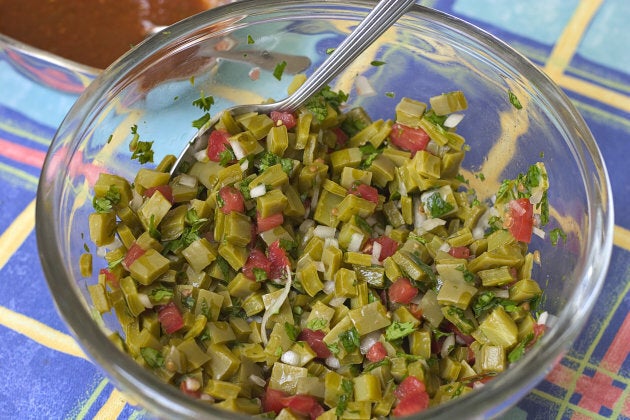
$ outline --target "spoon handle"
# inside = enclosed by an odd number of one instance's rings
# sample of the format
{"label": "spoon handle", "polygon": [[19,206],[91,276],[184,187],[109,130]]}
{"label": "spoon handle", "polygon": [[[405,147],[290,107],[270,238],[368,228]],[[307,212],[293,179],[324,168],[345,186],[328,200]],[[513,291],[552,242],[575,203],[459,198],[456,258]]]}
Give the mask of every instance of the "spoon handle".
{"label": "spoon handle", "polygon": [[416,0],[380,0],[377,4],[351,33],[344,40],[322,64],[294,94],[283,100],[278,108],[288,111],[294,111],[301,106],[342,71],[393,24],[414,4]]}

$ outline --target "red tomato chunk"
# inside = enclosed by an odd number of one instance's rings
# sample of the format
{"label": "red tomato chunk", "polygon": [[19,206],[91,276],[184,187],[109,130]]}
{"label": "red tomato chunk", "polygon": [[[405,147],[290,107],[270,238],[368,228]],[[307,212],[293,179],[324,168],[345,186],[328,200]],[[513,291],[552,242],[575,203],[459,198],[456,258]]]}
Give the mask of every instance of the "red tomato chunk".
{"label": "red tomato chunk", "polygon": [[242,269],[243,274],[247,277],[252,280],[256,280],[256,276],[253,269],[260,269],[264,271],[268,279],[270,277],[272,268],[271,263],[267,258],[263,252],[258,249],[253,248],[250,253],[247,260]]}
{"label": "red tomato chunk", "polygon": [[228,139],[231,136],[228,132],[220,130],[215,130],[211,132],[208,141],[208,145],[207,152],[208,158],[212,161],[217,162],[221,162],[221,154],[230,147]]}
{"label": "red tomato chunk", "polygon": [[327,346],[323,341],[325,335],[324,331],[320,330],[312,330],[305,327],[300,333],[298,337],[298,341],[305,341],[311,348],[316,354],[318,358],[325,359],[331,356],[331,352]]}
{"label": "red tomato chunk", "polygon": [[377,189],[366,184],[358,184],[352,186],[348,191],[348,193],[353,194],[368,201],[378,204],[378,191]]}
{"label": "red tomato chunk", "polygon": [[244,212],[245,206],[244,198],[241,192],[235,188],[230,186],[226,186],[221,188],[219,192],[220,201],[219,203],[221,210],[224,214],[228,214],[233,211]]}
{"label": "red tomato chunk", "polygon": [[127,271],[133,262],[134,262],[146,252],[140,245],[134,243],[129,249],[126,254],[122,262],[123,266]]}
{"label": "red tomato chunk", "polygon": [[283,213],[277,213],[264,218],[261,218],[259,214],[257,214],[257,221],[258,233],[264,232],[279,226],[284,222],[284,218]]}
{"label": "red tomato chunk", "polygon": [[387,352],[385,346],[381,342],[377,342],[371,346],[366,355],[366,358],[371,362],[378,362],[382,360],[387,356]]}
{"label": "red tomato chunk", "polygon": [[177,331],[184,327],[184,321],[182,316],[178,308],[173,301],[169,303],[161,307],[158,311],[158,320],[167,334],[172,334]]}
{"label": "red tomato chunk", "polygon": [[414,128],[397,123],[393,124],[389,137],[392,143],[402,149],[412,152],[412,157],[418,151],[425,149],[430,139],[427,133],[420,128]]}
{"label": "red tomato chunk", "polygon": [[429,396],[427,392],[424,383],[415,377],[410,375],[405,378],[398,386],[394,393],[398,400],[398,403],[392,412],[396,417],[410,415],[424,410],[429,407]]}
{"label": "red tomato chunk", "polygon": [[281,124],[286,126],[287,130],[289,130],[294,127],[297,123],[296,117],[291,113],[287,112],[273,111],[270,113],[270,117],[276,126],[279,125],[278,122],[280,120]]}
{"label": "red tomato chunk", "polygon": [[158,191],[162,194],[162,196],[172,204],[174,203],[174,199],[171,186],[169,185],[158,185],[160,186],[151,187],[146,190],[145,189],[144,196],[147,197],[152,197],[155,192]]}
{"label": "red tomato chunk", "polygon": [[509,215],[508,228],[516,240],[527,243],[530,243],[533,230],[533,204],[526,198],[515,199],[509,202]]}
{"label": "red tomato chunk", "polygon": [[390,287],[388,293],[390,301],[405,304],[410,303],[412,299],[416,297],[418,293],[418,289],[412,285],[409,279],[403,277],[399,277]]}
{"label": "red tomato chunk", "polygon": [[280,247],[279,239],[271,244],[269,246],[267,250],[267,256],[272,266],[270,274],[272,279],[281,278],[285,273],[285,267],[290,265],[290,262],[285,250]]}

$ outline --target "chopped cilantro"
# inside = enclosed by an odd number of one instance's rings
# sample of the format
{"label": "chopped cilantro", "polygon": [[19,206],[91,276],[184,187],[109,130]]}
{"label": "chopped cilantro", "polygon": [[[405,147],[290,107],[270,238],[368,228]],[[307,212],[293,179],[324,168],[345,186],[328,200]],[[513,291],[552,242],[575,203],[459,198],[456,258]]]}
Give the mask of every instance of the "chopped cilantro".
{"label": "chopped cilantro", "polygon": [[277,80],[281,80],[284,71],[287,65],[287,62],[283,60],[282,62],[278,63],[275,67],[273,71],[273,75]]}
{"label": "chopped cilantro", "polygon": [[92,204],[94,209],[97,213],[108,213],[112,211],[113,207],[111,201],[107,199],[104,197],[94,197]]}
{"label": "chopped cilantro", "polygon": [[507,357],[509,362],[513,363],[520,359],[524,355],[526,347],[534,338],[534,333],[529,333],[514,349],[509,352]]}
{"label": "chopped cilantro", "polygon": [[348,402],[352,399],[354,392],[354,388],[352,380],[343,377],[341,385],[342,393],[339,397],[335,413],[337,416],[342,417],[347,407]]}
{"label": "chopped cilantro", "polygon": [[475,177],[482,181],[485,181],[485,176],[484,174],[480,172],[480,173],[475,174]]}
{"label": "chopped cilantro", "polygon": [[395,93],[393,92],[385,92],[385,96],[386,96],[390,98],[395,98]]}
{"label": "chopped cilantro", "polygon": [[182,295],[181,298],[181,302],[184,307],[188,309],[192,309],[193,308],[195,303],[195,299],[192,294],[188,294],[190,295]]}
{"label": "chopped cilantro", "polygon": [[560,228],[553,228],[549,233],[550,240],[552,245],[555,246],[558,244],[560,239],[562,239],[563,243],[566,243],[567,237],[566,233]]}
{"label": "chopped cilantro", "polygon": [[510,90],[508,90],[508,97],[510,102],[515,108],[519,110],[522,109],[522,105],[516,95]]}
{"label": "chopped cilantro", "polygon": [[328,324],[327,320],[323,318],[314,318],[310,320],[306,323],[307,328],[308,328],[315,331],[324,329]]}
{"label": "chopped cilantro", "polygon": [[223,277],[223,280],[228,280],[230,276],[230,267],[228,262],[223,257],[219,255],[216,260],[218,266],[220,270]]}
{"label": "chopped cilantro", "polygon": [[157,288],[152,290],[150,295],[153,300],[157,302],[167,301],[171,299],[173,296],[173,291],[169,289],[162,287]]}
{"label": "chopped cilantro", "polygon": [[157,350],[153,348],[149,347],[141,347],[140,352],[143,358],[148,365],[153,368],[161,368],[164,364],[164,356]]}
{"label": "chopped cilantro", "polygon": [[137,130],[137,125],[133,125],[131,128],[132,139],[129,145],[129,149],[132,153],[131,159],[134,160],[136,159],[142,164],[149,162],[153,162],[154,153],[152,149],[153,141],[141,141],[139,134]]}
{"label": "chopped cilantro", "polygon": [[385,331],[385,337],[387,341],[393,341],[405,337],[415,331],[414,323],[410,322],[403,322],[395,321],[389,325]]}
{"label": "chopped cilantro", "polygon": [[250,45],[255,43],[255,42],[252,36],[250,35],[248,35],[247,38],[247,44],[251,44]]}
{"label": "chopped cilantro", "polygon": [[155,221],[155,215],[151,214],[149,222],[149,226],[148,231],[151,237],[157,240],[161,240],[161,233],[157,228]]}
{"label": "chopped cilantro", "polygon": [[348,95],[342,91],[336,92],[332,91],[328,85],[323,88],[315,95],[308,100],[305,106],[319,121],[323,121],[328,115],[328,108],[329,104],[335,111],[340,111],[340,105],[348,99]]}
{"label": "chopped cilantro", "polygon": [[335,355],[339,354],[340,349],[339,348],[338,343],[326,343],[326,345],[333,355]]}
{"label": "chopped cilantro", "polygon": [[454,209],[453,205],[446,201],[439,192],[435,192],[428,197],[425,203],[425,206],[432,218],[437,218],[447,214]]}
{"label": "chopped cilantro", "polygon": [[356,328],[354,327],[349,330],[342,332],[339,336],[339,340],[346,351],[350,353],[357,349],[360,345],[359,334]]}
{"label": "chopped cilantro", "polygon": [[285,322],[284,327],[285,331],[287,335],[292,341],[296,341],[299,335],[299,329],[295,326],[294,325],[287,322]]}
{"label": "chopped cilantro", "polygon": [[363,157],[359,167],[361,169],[366,169],[370,167],[375,159],[382,153],[382,149],[378,149],[374,147],[371,143],[367,143],[367,144],[359,148],[362,153]]}
{"label": "chopped cilantro", "polygon": [[377,60],[374,60],[373,62],[372,60],[370,64],[373,66],[381,66],[385,64],[386,64],[386,62]]}
{"label": "chopped cilantro", "polygon": [[283,171],[289,175],[293,169],[293,160],[289,158],[283,158],[271,152],[265,152],[260,159],[257,165],[260,173],[261,173],[268,169],[268,168],[277,164],[281,165]]}
{"label": "chopped cilantro", "polygon": [[236,157],[233,151],[229,148],[225,148],[222,152],[219,153],[219,163],[220,165],[225,167],[227,166],[236,159]]}
{"label": "chopped cilantro", "polygon": [[328,55],[332,54],[335,50],[335,48],[327,48],[326,50],[326,54]]}
{"label": "chopped cilantro", "polygon": [[211,106],[214,105],[214,100],[213,96],[205,96],[203,92],[202,90],[200,98],[193,101],[192,104],[197,107],[204,111],[208,112]]}
{"label": "chopped cilantro", "polygon": [[362,217],[355,213],[354,218],[355,224],[362,230],[371,236],[372,232],[372,228],[363,217]]}
{"label": "chopped cilantro", "polygon": [[192,122],[192,126],[195,128],[200,129],[209,121],[210,121],[210,114],[206,112],[203,116],[197,119]]}
{"label": "chopped cilantro", "polygon": [[264,281],[268,279],[266,271],[263,269],[255,267],[252,271],[254,275],[256,281],[259,282]]}

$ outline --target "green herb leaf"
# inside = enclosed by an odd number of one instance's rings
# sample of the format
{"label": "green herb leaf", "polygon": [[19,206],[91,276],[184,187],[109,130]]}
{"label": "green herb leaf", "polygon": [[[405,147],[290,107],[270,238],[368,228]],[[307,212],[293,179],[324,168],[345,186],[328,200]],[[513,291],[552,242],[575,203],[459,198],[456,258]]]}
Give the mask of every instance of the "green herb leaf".
{"label": "green herb leaf", "polygon": [[210,109],[213,104],[214,106],[214,100],[213,96],[205,96],[202,90],[200,98],[193,101],[192,104],[197,107],[204,111],[208,112]]}
{"label": "green herb leaf", "polygon": [[372,60],[370,64],[373,66],[381,66],[387,63],[383,61],[374,60],[373,62]]}
{"label": "green herb leaf", "polygon": [[332,91],[329,85],[327,85],[315,95],[308,100],[305,106],[319,121],[323,121],[327,117],[328,113],[327,105],[329,105],[336,111],[340,111],[340,105],[348,100],[348,95],[342,91],[336,92]]}
{"label": "green herb leaf", "polygon": [[560,228],[553,228],[549,233],[550,240],[552,245],[555,246],[558,244],[560,239],[562,239],[563,243],[566,243],[567,237],[566,233]]}
{"label": "green herb leaf", "polygon": [[508,90],[508,97],[510,102],[515,108],[519,110],[522,109],[522,105],[516,95],[510,90]]}
{"label": "green herb leaf", "polygon": [[292,324],[285,322],[284,327],[288,337],[293,341],[296,341],[298,337],[300,332],[299,329]]}
{"label": "green herb leaf", "polygon": [[225,167],[232,163],[236,158],[236,157],[233,151],[229,148],[225,148],[219,155],[219,160],[220,158],[219,164],[224,167]]}
{"label": "green herb leaf", "polygon": [[342,379],[341,388],[343,393],[339,397],[335,413],[337,416],[342,417],[347,408],[348,402],[352,399],[354,391],[353,383],[350,379],[344,378]]}
{"label": "green herb leaf", "polygon": [[534,333],[529,333],[513,350],[509,352],[507,357],[509,362],[513,363],[522,358],[525,353],[526,346],[534,339]]}
{"label": "green herb leaf", "polygon": [[259,282],[264,281],[268,279],[266,271],[263,269],[255,267],[255,268],[252,269],[256,281]]}
{"label": "green herb leaf", "polygon": [[265,152],[260,158],[260,159],[256,165],[259,170],[259,173],[262,173],[270,167],[275,165],[280,164],[283,171],[289,175],[293,169],[293,160],[289,158],[283,158],[271,152]]}
{"label": "green herb leaf", "polygon": [[172,290],[162,287],[157,288],[152,290],[150,295],[152,299],[156,302],[165,302],[171,299],[174,295]]}
{"label": "green herb leaf", "polygon": [[432,218],[437,218],[442,216],[448,213],[454,209],[453,205],[444,200],[442,196],[439,192],[435,192],[428,197],[425,203],[425,206]]}
{"label": "green herb leaf", "polygon": [[359,228],[365,232],[370,235],[372,234],[372,228],[363,217],[362,217],[357,214],[354,215],[354,220],[356,224]]}
{"label": "green herb leaf", "polygon": [[192,122],[192,126],[195,128],[200,129],[210,120],[210,115],[209,113],[205,113],[203,116],[197,119]]}
{"label": "green herb leaf", "polygon": [[326,54],[328,55],[332,54],[335,50],[335,48],[327,48],[326,50]]}
{"label": "green herb leaf", "polygon": [[394,321],[385,331],[385,337],[387,341],[393,341],[404,337],[412,333],[415,329],[413,322],[404,322]]}
{"label": "green herb leaf", "polygon": [[252,36],[250,35],[248,35],[247,38],[247,44],[251,44],[250,45],[255,43],[255,42]]}
{"label": "green herb leaf", "polygon": [[350,353],[357,349],[360,345],[359,334],[356,328],[354,327],[349,330],[342,332],[339,336],[339,340],[342,345],[347,352]]}
{"label": "green herb leaf", "polygon": [[140,350],[141,355],[145,361],[150,367],[155,368],[160,368],[164,366],[164,358],[162,354],[157,350],[153,348],[149,347],[141,347]]}
{"label": "green herb leaf", "polygon": [[281,80],[284,71],[287,65],[287,62],[283,60],[282,62],[278,63],[275,67],[273,71],[273,75],[277,80]]}
{"label": "green herb leaf", "polygon": [[306,323],[307,328],[308,328],[315,331],[324,329],[328,324],[327,320],[323,318],[314,318],[310,320]]}

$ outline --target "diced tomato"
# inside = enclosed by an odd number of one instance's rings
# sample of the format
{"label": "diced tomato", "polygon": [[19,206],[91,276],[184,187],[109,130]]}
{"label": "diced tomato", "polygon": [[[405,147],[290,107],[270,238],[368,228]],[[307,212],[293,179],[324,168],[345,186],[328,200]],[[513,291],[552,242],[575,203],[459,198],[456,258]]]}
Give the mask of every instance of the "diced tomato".
{"label": "diced tomato", "polygon": [[428,134],[420,128],[413,128],[396,122],[392,127],[389,137],[392,143],[402,149],[412,152],[412,157],[418,151],[425,149],[430,139]]}
{"label": "diced tomato", "polygon": [[420,320],[421,318],[422,320],[423,311],[421,307],[418,304],[410,303],[408,307],[409,312],[416,318]]}
{"label": "diced tomato", "polygon": [[464,246],[460,246],[456,247],[451,247],[448,253],[455,258],[461,258],[466,259],[470,257],[470,250],[468,247]]}
{"label": "diced tomato", "polygon": [[281,399],[288,397],[289,395],[283,391],[274,389],[267,387],[261,399],[262,406],[263,412],[267,413],[270,412],[275,412],[277,415],[284,407]]}
{"label": "diced tomato", "polygon": [[517,241],[528,243],[530,242],[533,230],[533,204],[526,198],[521,198],[510,201],[509,206],[509,214],[507,222],[508,227],[511,233]]}
{"label": "diced tomato", "polygon": [[331,356],[331,351],[323,341],[325,335],[324,331],[320,330],[312,330],[304,327],[301,331],[298,337],[298,341],[305,341],[311,348],[316,354],[318,358],[324,359]]}
{"label": "diced tomato", "polygon": [[404,416],[416,413],[427,409],[429,405],[429,397],[424,383],[414,376],[410,375],[405,378],[398,386],[394,392],[395,396],[398,398],[398,402],[392,413],[396,416]]}
{"label": "diced tomato", "polygon": [[285,267],[289,266],[290,262],[288,257],[284,249],[280,247],[279,239],[268,246],[267,253],[267,257],[271,264],[271,270],[270,274],[272,279],[280,278],[284,275],[286,271]]}
{"label": "diced tomato", "polygon": [[251,251],[242,269],[243,274],[247,277],[252,280],[256,280],[256,277],[254,273],[255,268],[261,269],[265,271],[267,278],[270,278],[271,270],[271,262],[267,258],[263,252],[255,248],[251,250]]}
{"label": "diced tomato", "polygon": [[424,383],[416,377],[411,374],[403,379],[394,392],[395,396],[400,400],[404,399],[409,396],[413,396],[426,391],[426,387]]}
{"label": "diced tomato", "polygon": [[417,396],[414,396],[402,399],[397,403],[396,407],[392,410],[392,414],[397,417],[407,416],[426,410],[429,406],[429,396],[425,391]]}
{"label": "diced tomato", "polygon": [[418,293],[418,289],[411,284],[410,280],[404,277],[399,277],[389,288],[388,292],[389,300],[393,302],[405,304],[409,303],[412,299],[416,297]]}
{"label": "diced tomato", "polygon": [[187,395],[194,398],[200,398],[201,396],[201,392],[199,389],[195,390],[188,388],[186,380],[182,380],[180,383],[180,390]]}
{"label": "diced tomato", "polygon": [[110,270],[107,268],[102,268],[104,269],[100,269],[99,274],[103,275],[105,278],[105,282],[111,287],[115,289],[119,289],[119,277]]}
{"label": "diced tomato", "polygon": [[335,127],[330,130],[336,135],[337,139],[337,144],[340,146],[344,146],[347,142],[349,138],[347,134],[339,127]]}
{"label": "diced tomato", "polygon": [[136,243],[134,243],[129,249],[126,254],[122,262],[123,267],[127,270],[129,270],[130,265],[146,252],[141,246]]}
{"label": "diced tomato", "polygon": [[244,198],[241,192],[235,188],[231,186],[223,186],[219,191],[219,196],[221,200],[220,205],[221,210],[224,214],[228,214],[234,211],[240,212],[244,212],[245,208],[244,202]]}
{"label": "diced tomato", "polygon": [[146,197],[152,197],[155,192],[158,191],[173,205],[174,199],[171,185],[164,184],[166,185],[162,185],[151,187],[145,190],[144,195]]}
{"label": "diced tomato", "polygon": [[294,395],[288,397],[282,398],[281,402],[283,406],[300,415],[304,416],[308,415],[311,419],[315,419],[324,412],[323,408],[313,396],[307,395]]}
{"label": "diced tomato", "polygon": [[181,329],[184,325],[184,321],[182,316],[177,306],[173,302],[169,302],[169,303],[163,306],[158,309],[158,320],[167,334],[171,334]]}
{"label": "diced tomato", "polygon": [[258,233],[264,232],[274,228],[281,225],[284,221],[283,213],[280,212],[269,216],[262,219],[258,213],[257,216],[257,221]]}
{"label": "diced tomato", "polygon": [[397,251],[398,247],[398,242],[392,239],[387,236],[382,236],[375,239],[374,241],[379,243],[381,246],[381,252],[379,257],[379,261],[383,261],[384,259],[393,255]]}
{"label": "diced tomato", "polygon": [[296,117],[291,113],[287,112],[273,111],[270,113],[270,117],[274,123],[274,125],[278,125],[278,121],[281,121],[282,124],[286,126],[287,130],[289,130],[294,127],[297,123]]}
{"label": "diced tomato", "polygon": [[385,346],[379,341],[378,341],[372,345],[367,352],[366,357],[370,362],[378,362],[382,360],[387,356],[387,352]]}
{"label": "diced tomato", "polygon": [[378,202],[378,191],[377,189],[366,184],[359,183],[352,186],[348,191],[348,193],[356,195],[359,197],[377,204]]}
{"label": "diced tomato", "polygon": [[210,160],[216,162],[221,162],[221,153],[228,149],[229,145],[228,139],[231,135],[227,132],[222,130],[213,130],[210,135],[208,141],[207,155]]}

